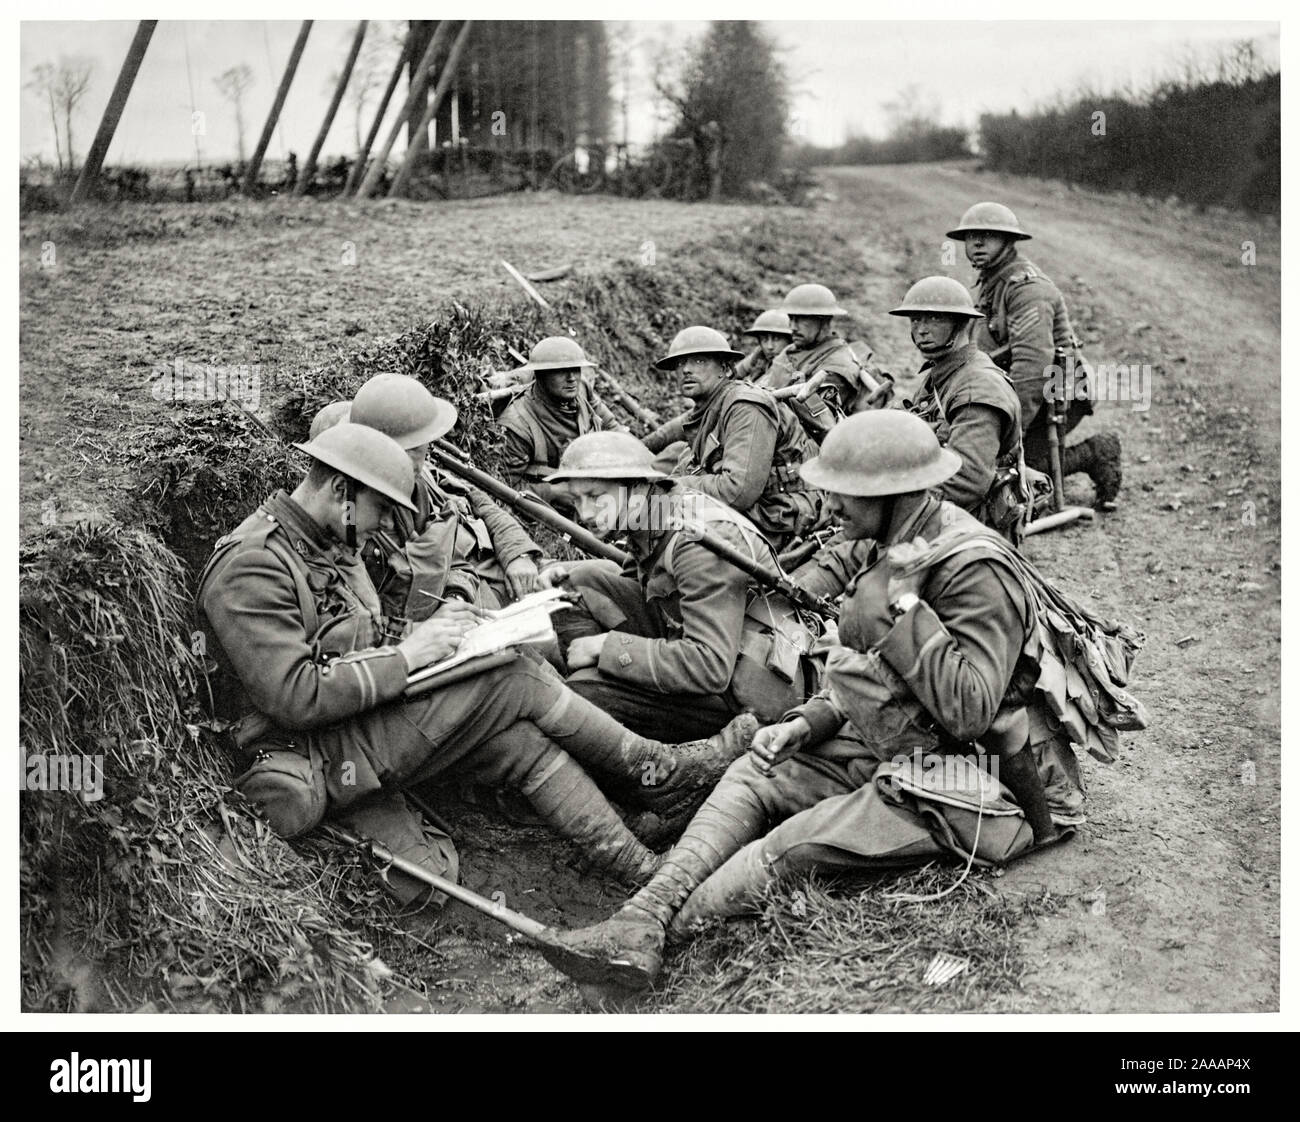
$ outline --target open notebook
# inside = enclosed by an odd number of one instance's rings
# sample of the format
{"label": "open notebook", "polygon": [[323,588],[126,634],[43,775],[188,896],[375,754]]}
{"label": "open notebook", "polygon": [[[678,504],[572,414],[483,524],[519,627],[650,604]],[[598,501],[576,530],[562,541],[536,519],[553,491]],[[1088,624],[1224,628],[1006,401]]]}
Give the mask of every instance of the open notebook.
{"label": "open notebook", "polygon": [[408,688],[442,672],[478,657],[520,644],[544,642],[556,638],[551,619],[551,613],[572,606],[572,601],[565,589],[551,588],[530,594],[504,608],[486,613],[489,618],[466,633],[454,654],[443,660],[421,669],[408,677]]}

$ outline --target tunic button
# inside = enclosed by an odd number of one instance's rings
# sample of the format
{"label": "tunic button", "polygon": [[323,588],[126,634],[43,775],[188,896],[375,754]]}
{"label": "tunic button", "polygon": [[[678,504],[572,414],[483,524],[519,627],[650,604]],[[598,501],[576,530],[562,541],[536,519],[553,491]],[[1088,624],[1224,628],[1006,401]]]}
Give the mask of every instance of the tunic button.
{"label": "tunic button", "polygon": [[619,665],[623,667],[630,666],[633,660],[631,656],[625,652],[619,656],[618,661]]}

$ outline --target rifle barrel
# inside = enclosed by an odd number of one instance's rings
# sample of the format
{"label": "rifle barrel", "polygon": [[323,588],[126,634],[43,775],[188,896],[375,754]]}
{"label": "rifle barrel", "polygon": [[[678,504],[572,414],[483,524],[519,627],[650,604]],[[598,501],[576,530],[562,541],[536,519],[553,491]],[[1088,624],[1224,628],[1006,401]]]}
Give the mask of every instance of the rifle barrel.
{"label": "rifle barrel", "polygon": [[614,546],[601,540],[542,501],[522,494],[488,474],[465,463],[443,449],[439,440],[431,450],[431,454],[440,465],[453,474],[471,483],[503,503],[560,533],[589,554],[613,561],[621,565],[630,562],[629,556]]}

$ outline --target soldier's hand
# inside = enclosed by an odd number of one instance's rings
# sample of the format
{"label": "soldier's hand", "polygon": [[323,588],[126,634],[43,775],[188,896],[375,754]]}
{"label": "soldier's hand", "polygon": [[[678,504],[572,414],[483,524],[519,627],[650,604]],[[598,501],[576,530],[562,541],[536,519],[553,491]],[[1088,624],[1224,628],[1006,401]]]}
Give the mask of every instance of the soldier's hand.
{"label": "soldier's hand", "polygon": [[536,590],[539,586],[539,572],[536,564],[531,558],[525,555],[515,559],[505,569],[505,577],[514,598],[518,599]]}
{"label": "soldier's hand", "polygon": [[472,605],[461,605],[457,607],[470,610],[450,612],[444,618],[444,612],[453,607],[455,602],[449,602],[432,617],[418,624],[413,630],[398,646],[406,660],[409,669],[413,671],[446,658],[455,653],[464,634],[475,625],[479,617]]}
{"label": "soldier's hand", "polygon": [[758,729],[749,751],[756,767],[762,774],[770,776],[777,765],[801,751],[811,737],[811,727],[805,718],[797,717],[792,720]]}
{"label": "soldier's hand", "polygon": [[566,583],[568,579],[570,566],[561,562],[549,566],[538,574],[537,583],[540,588],[547,589],[554,588]]}
{"label": "soldier's hand", "polygon": [[602,633],[595,636],[583,636],[575,639],[571,642],[565,655],[568,667],[571,671],[597,665],[599,661],[604,642],[608,633]]}
{"label": "soldier's hand", "polygon": [[897,543],[889,548],[886,554],[887,561],[891,567],[887,588],[887,601],[892,603],[907,592],[919,596],[926,572],[921,570],[906,574],[904,570],[930,549],[930,544],[924,538],[918,537],[910,541]]}

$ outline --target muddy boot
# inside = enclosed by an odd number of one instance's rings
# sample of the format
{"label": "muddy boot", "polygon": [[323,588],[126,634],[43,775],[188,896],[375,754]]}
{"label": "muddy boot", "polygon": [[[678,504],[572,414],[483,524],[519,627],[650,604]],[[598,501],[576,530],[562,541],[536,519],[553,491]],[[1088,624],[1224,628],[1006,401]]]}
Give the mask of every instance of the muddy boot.
{"label": "muddy boot", "polygon": [[[538,727],[584,766],[609,776],[629,791],[636,793],[641,804],[658,811],[687,791],[693,792],[714,785],[734,759],[744,754],[759,725],[753,714],[741,714],[713,737],[680,745],[671,745],[636,734],[583,697],[566,688],[544,714],[533,719]],[[655,792],[656,804],[642,797],[649,788]]]}
{"label": "muddy boot", "polygon": [[742,782],[723,782],[707,800],[680,841],[664,859],[651,881],[616,913],[603,923],[574,931],[551,932],[541,949],[545,959],[576,981],[590,985],[612,987],[614,992],[647,989],[659,974],[666,928],[679,908],[734,853],[764,831],[767,823],[766,814],[754,793]]}
{"label": "muddy boot", "polygon": [[550,829],[578,847],[590,869],[606,873],[633,887],[645,884],[660,865],[661,859],[639,842],[627,828],[592,780],[575,761],[563,752],[557,751],[554,755],[543,758],[519,788]]}
{"label": "muddy boot", "polygon": [[663,820],[665,831],[678,834],[734,761],[747,752],[760,725],[757,717],[749,713],[741,713],[719,732],[708,738],[667,746],[673,763],[667,768],[644,769],[639,802]]}
{"label": "muddy boot", "polygon": [[763,838],[750,843],[736,853],[691,894],[671,922],[667,932],[668,942],[677,943],[683,942],[714,920],[741,915],[751,911],[767,887],[776,882],[776,877],[763,854]]}
{"label": "muddy boot", "polygon": [[1004,786],[1011,792],[1032,830],[1036,847],[1047,846],[1061,838],[1052,820],[1044,789],[1032,749],[1024,748],[1009,757],[999,757],[999,777]]}
{"label": "muddy boot", "polygon": [[[448,881],[457,882],[459,869],[458,854],[450,837],[424,820],[406,801],[399,790],[379,791],[349,807],[337,820],[354,833],[385,846],[396,856],[401,857]],[[391,867],[377,870],[386,892],[402,907],[422,908],[431,905],[441,909],[448,899],[429,885]]]}
{"label": "muddy boot", "polygon": [[1094,505],[1097,509],[1107,511],[1115,509],[1115,500],[1122,483],[1122,451],[1118,435],[1112,432],[1105,432],[1080,443],[1062,449],[1062,478],[1081,472],[1087,473],[1094,485],[1095,492]]}

